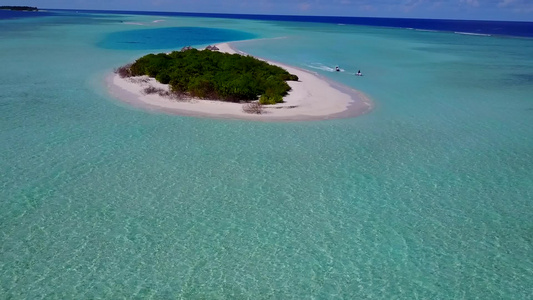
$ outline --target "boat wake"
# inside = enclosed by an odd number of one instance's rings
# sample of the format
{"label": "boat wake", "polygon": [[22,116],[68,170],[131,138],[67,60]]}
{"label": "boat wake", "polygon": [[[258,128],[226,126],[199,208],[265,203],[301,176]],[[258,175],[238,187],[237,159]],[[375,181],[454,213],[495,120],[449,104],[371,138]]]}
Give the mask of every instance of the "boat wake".
{"label": "boat wake", "polygon": [[[329,65],[325,65],[320,63],[313,63],[309,64],[306,64],[307,67],[314,69],[330,72],[336,72],[336,71],[335,67],[330,67]],[[345,70],[341,68],[339,68],[339,69],[340,72],[344,72]]]}

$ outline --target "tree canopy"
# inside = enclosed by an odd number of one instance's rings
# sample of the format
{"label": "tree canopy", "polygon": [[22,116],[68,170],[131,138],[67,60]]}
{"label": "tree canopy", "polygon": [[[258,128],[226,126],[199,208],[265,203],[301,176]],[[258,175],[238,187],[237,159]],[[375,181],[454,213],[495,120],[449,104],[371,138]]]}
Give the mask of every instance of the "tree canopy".
{"label": "tree canopy", "polygon": [[207,50],[190,49],[185,51],[175,51],[168,54],[163,53],[157,54],[149,54],[138,59],[129,67],[129,75],[134,76],[147,75],[154,78],[161,83],[170,85],[172,92],[183,95],[205,99],[215,99],[234,102],[246,102],[259,99],[262,104],[273,104],[283,102],[283,98],[291,89],[286,80],[298,81],[298,77],[289,73],[283,69],[252,57],[235,54],[230,54]]}

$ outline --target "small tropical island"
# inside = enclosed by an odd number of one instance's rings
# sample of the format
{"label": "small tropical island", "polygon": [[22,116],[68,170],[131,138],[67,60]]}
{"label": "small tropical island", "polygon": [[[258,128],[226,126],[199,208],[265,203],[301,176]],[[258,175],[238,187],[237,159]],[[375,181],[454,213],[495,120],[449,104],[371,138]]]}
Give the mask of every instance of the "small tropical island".
{"label": "small tropical island", "polygon": [[203,51],[186,46],[180,51],[145,55],[134,62],[115,69],[106,79],[108,90],[113,97],[134,107],[146,110],[186,116],[264,121],[298,121],[353,117],[366,113],[372,108],[372,102],[361,92],[327,79],[315,73],[299,68],[254,57],[234,48],[238,42],[207,46]]}
{"label": "small tropical island", "polygon": [[0,6],[0,9],[3,10],[23,11],[36,11],[40,10],[36,7],[24,6]]}
{"label": "small tropical island", "polygon": [[[151,86],[143,91],[148,94],[153,93],[165,94],[176,99],[186,99],[191,98],[215,100],[240,103],[258,101],[260,105],[265,105],[281,103],[291,88],[286,81],[298,81],[298,76],[291,74],[282,68],[257,59],[251,56],[217,52],[211,46],[203,50],[187,47],[179,51],[174,51],[170,53],[148,54],[138,59],[132,64],[120,67],[116,71],[122,78],[145,75],[151,78],[155,78],[159,83],[169,85],[170,91],[166,92]],[[246,106],[255,113],[260,113],[255,105]]]}

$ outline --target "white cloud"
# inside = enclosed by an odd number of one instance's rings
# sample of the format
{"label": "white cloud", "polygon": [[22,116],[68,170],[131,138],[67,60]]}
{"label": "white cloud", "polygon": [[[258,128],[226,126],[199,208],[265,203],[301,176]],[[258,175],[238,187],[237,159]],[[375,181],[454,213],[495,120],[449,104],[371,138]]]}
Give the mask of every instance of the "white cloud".
{"label": "white cloud", "polygon": [[[479,7],[480,5],[479,1],[477,0],[461,0],[462,3],[465,3],[470,6],[475,7]],[[514,0],[509,0],[512,1]],[[505,1],[507,0],[503,0]]]}
{"label": "white cloud", "polygon": [[511,5],[517,1],[514,0],[504,0],[500,2],[499,1],[498,6],[503,7],[507,7]]}
{"label": "white cloud", "polygon": [[529,13],[533,12],[533,2],[529,0],[502,0],[498,3],[498,7],[508,9],[516,13]]}
{"label": "white cloud", "polygon": [[411,11],[422,4],[424,4],[425,0],[408,0],[404,2],[402,8],[403,11],[407,12]]}

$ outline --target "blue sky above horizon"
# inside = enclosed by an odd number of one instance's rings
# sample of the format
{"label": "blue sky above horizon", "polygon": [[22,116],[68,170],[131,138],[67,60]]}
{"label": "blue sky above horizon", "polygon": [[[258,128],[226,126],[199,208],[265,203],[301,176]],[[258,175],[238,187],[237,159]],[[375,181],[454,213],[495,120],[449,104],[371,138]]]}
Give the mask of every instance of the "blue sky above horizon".
{"label": "blue sky above horizon", "polygon": [[0,1],[0,5],[23,5],[36,6],[42,8],[117,10],[157,11],[182,12],[217,13],[252,14],[304,15],[348,16],[363,17],[431,18],[452,19],[489,20],[533,21],[533,0],[224,0],[140,0],[136,1],[126,0],[29,0],[24,2],[12,0],[14,1]]}

